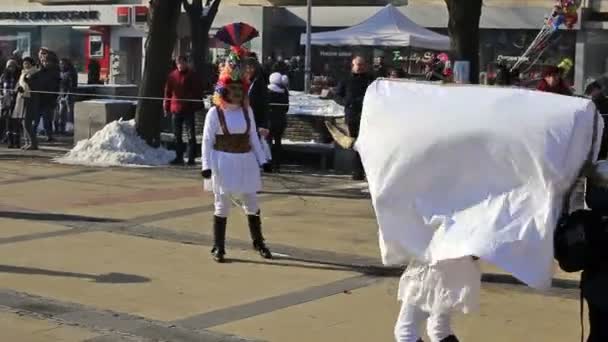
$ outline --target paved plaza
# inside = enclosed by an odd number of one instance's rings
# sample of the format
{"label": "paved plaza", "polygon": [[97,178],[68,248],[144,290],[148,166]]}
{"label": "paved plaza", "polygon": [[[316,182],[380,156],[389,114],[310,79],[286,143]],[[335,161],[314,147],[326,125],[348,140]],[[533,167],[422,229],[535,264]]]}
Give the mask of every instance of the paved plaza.
{"label": "paved plaza", "polygon": [[[396,297],[400,268],[382,268],[379,259],[376,223],[365,184],[351,182],[347,177],[324,174],[293,168],[284,173],[265,176],[265,190],[261,197],[263,224],[269,245],[278,258],[267,262],[251,250],[245,216],[234,209],[229,220],[227,234],[228,264],[216,264],[210,257],[213,204],[211,194],[203,193],[198,168],[99,168],[59,165],[52,162],[53,151],[22,154],[0,148],[0,329],[3,342],[48,342],[179,341],[368,342],[392,341],[393,326],[399,307]],[[556,274],[554,289],[546,293],[539,293],[519,284],[496,268],[485,265],[481,313],[458,317],[455,325],[459,336],[464,342],[575,341],[580,339],[578,275]]]}

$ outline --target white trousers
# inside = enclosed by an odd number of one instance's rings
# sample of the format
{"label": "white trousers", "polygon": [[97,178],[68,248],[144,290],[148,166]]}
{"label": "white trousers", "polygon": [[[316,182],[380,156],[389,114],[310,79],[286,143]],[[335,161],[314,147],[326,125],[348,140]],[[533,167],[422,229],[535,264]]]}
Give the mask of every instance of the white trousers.
{"label": "white trousers", "polygon": [[[231,194],[222,194],[214,193],[215,200],[214,201],[215,211],[214,215],[220,217],[228,217],[232,205]],[[259,211],[259,207],[257,199],[257,195],[254,193],[245,193],[238,196],[242,202],[242,207],[246,214],[247,215],[258,215]]]}
{"label": "white trousers", "polygon": [[454,333],[451,328],[451,313],[430,314],[413,305],[402,302],[401,308],[397,322],[394,331],[396,342],[416,342],[422,338],[420,329],[425,319],[427,320],[427,334],[432,342],[438,342]]}

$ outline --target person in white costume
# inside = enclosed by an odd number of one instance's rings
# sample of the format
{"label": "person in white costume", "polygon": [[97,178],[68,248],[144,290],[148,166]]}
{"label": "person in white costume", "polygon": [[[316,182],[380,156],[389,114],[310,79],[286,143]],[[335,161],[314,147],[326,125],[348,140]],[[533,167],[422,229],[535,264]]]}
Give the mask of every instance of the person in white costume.
{"label": "person in white costume", "polygon": [[[400,342],[413,342],[423,337],[418,326],[428,317],[426,342],[458,341],[449,324],[455,312],[469,313],[478,309],[481,278],[478,262],[473,257],[501,269],[527,285],[539,290],[550,289],[554,273],[554,231],[579,176],[597,157],[604,124],[590,100],[508,87],[444,86],[435,84],[381,79],[368,86],[364,97],[360,133],[354,147],[361,155],[379,228],[379,245],[384,265],[410,265],[401,280],[399,291],[402,308],[395,330],[395,339]],[[394,125],[405,121],[408,125]]]}
{"label": "person in white costume", "polygon": [[481,270],[475,257],[464,257],[462,258],[443,261],[435,265],[430,265],[416,261],[411,261],[400,279],[398,298],[401,302],[401,308],[394,332],[396,342],[418,342],[423,341],[420,329],[425,319],[427,320],[427,334],[431,342],[459,342],[451,327],[451,317],[453,313],[458,312],[469,313],[477,311],[479,307],[479,297],[481,282]]}
{"label": "person in white costume", "polygon": [[262,232],[260,212],[256,193],[262,189],[260,166],[267,170],[269,166],[258,135],[254,118],[248,103],[247,92],[248,84],[240,75],[240,57],[238,52],[232,52],[230,62],[226,64],[220,75],[213,101],[215,105],[206,114],[202,145],[202,175],[205,180],[205,190],[213,191],[215,199],[214,226],[214,246],[212,250],[213,258],[218,262],[225,262],[225,240],[227,220],[232,202],[232,195],[241,197],[244,210],[247,216],[254,249],[258,251],[262,257],[269,259],[273,256],[266,246]]}

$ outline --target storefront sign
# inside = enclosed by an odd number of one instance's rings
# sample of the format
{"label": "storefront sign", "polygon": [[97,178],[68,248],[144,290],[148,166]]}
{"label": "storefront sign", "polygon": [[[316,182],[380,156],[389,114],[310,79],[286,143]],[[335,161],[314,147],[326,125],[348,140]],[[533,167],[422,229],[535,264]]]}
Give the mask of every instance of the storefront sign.
{"label": "storefront sign", "polygon": [[97,11],[21,11],[17,12],[0,12],[0,20],[27,21],[82,21],[99,20],[101,14]]}
{"label": "storefront sign", "polygon": [[352,56],[352,52],[346,51],[340,51],[342,52],[334,51],[320,51],[320,55],[326,57],[348,57]]}

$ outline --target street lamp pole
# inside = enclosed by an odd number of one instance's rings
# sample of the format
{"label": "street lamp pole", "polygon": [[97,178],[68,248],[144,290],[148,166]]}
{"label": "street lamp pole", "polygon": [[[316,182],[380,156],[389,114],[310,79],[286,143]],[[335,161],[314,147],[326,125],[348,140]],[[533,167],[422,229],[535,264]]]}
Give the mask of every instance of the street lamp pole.
{"label": "street lamp pole", "polygon": [[305,93],[309,94],[311,90],[312,73],[311,66],[311,29],[312,23],[311,25],[312,0],[307,0],[307,10],[306,33],[306,38],[305,61]]}

